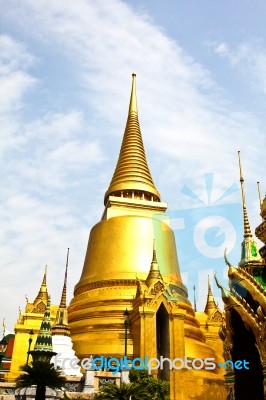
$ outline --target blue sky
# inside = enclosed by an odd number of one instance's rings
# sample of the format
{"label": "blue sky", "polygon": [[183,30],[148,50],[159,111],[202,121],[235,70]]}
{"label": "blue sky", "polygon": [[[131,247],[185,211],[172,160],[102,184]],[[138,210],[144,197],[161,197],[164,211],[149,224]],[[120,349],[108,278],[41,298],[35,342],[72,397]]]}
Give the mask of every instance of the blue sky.
{"label": "blue sky", "polygon": [[[265,112],[266,78],[266,39],[265,29],[266,5],[264,1],[236,0],[232,2],[159,0],[109,1],[68,0],[52,2],[25,0],[0,0],[1,10],[0,63],[1,85],[0,112],[1,135],[0,154],[1,187],[1,250],[0,289],[1,297],[0,318],[6,317],[7,328],[11,331],[18,315],[18,307],[24,310],[26,293],[31,300],[36,296],[46,263],[48,267],[48,286],[54,303],[59,302],[64,273],[66,250],[70,246],[69,301],[81,273],[90,228],[99,221],[103,211],[103,196],[108,186],[116,163],[127,115],[132,72],[136,72],[140,123],[148,161],[154,180],[163,200],[167,201],[176,235],[181,270],[190,290],[196,284],[199,307],[204,307],[207,275],[215,269],[225,284],[226,273],[221,256],[212,258],[207,250],[199,255],[196,248],[206,239],[211,246],[224,247],[226,235],[235,244],[229,254],[233,263],[237,263],[242,232],[242,223],[239,212],[240,190],[232,190],[230,196],[216,202],[229,187],[238,183],[237,150],[241,150],[250,219],[253,230],[260,222],[256,182],[261,180],[262,192],[266,191],[265,172],[266,129]],[[177,225],[181,214],[191,224],[200,216],[203,221],[199,226],[209,234],[201,239],[193,237],[193,226]],[[211,205],[218,207],[217,212],[231,222],[231,227],[223,221],[220,231],[210,225]],[[185,195],[184,186],[191,189],[202,202]],[[212,192],[209,201],[206,188],[211,186],[205,174],[212,177]],[[187,249],[181,241],[194,243],[193,249]],[[199,214],[194,210],[202,206]]]}

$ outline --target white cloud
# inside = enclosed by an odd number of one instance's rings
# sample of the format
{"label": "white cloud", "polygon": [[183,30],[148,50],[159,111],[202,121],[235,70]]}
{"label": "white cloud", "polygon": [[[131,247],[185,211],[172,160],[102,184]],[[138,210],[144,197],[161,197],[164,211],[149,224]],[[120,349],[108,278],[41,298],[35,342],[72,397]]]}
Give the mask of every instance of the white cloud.
{"label": "white cloud", "polygon": [[[2,70],[5,88],[5,98],[2,105],[1,127],[5,135],[1,169],[5,176],[3,180],[3,203],[0,210],[3,239],[1,281],[5,285],[10,285],[10,296],[5,290],[4,295],[11,304],[11,294],[16,292],[17,304],[8,305],[9,319],[17,314],[17,305],[24,301],[25,292],[34,297],[40,283],[44,265],[48,263],[51,289],[58,296],[58,276],[62,276],[66,248],[70,246],[73,259],[73,273],[70,268],[71,291],[79,278],[85,251],[89,227],[98,221],[101,215],[103,195],[112,176],[125,123],[129,97],[131,72],[136,72],[140,120],[147,154],[153,177],[164,198],[172,204],[183,204],[178,192],[185,182],[199,194],[202,187],[200,179],[204,172],[216,172],[219,177],[216,181],[216,192],[220,193],[238,179],[236,151],[244,146],[243,159],[248,158],[245,164],[246,178],[258,180],[256,160],[263,159],[265,147],[260,146],[263,136],[257,117],[246,111],[237,108],[228,98],[228,93],[213,81],[211,73],[194,59],[173,40],[168,37],[155,25],[119,0],[88,2],[84,0],[53,2],[26,0],[10,0],[5,4],[4,25],[9,34],[3,40],[5,62]],[[227,57],[231,50],[229,45],[223,43],[216,47],[216,52]]]}
{"label": "white cloud", "polygon": [[83,144],[82,142],[77,141],[73,141],[65,144],[53,151],[49,156],[49,161],[55,162],[58,164],[62,165],[66,168],[65,164],[67,159],[67,163],[71,163],[73,169],[79,169],[83,165],[90,166],[91,163],[99,164],[103,159],[102,152],[97,143],[87,143]]}
{"label": "white cloud", "polygon": [[239,71],[245,80],[247,84],[251,85],[255,90],[261,91],[266,95],[266,47],[262,43],[258,42],[244,42],[235,46],[231,46],[226,43],[221,43],[214,48],[215,53],[219,54],[220,56],[225,57],[229,61],[231,65]]}
{"label": "white cloud", "polygon": [[18,69],[26,69],[30,66],[34,64],[36,61],[35,57],[26,50],[25,46],[21,43],[16,41],[11,37],[7,35],[0,35],[0,47],[1,51],[0,55],[1,59],[0,74],[8,73],[11,71],[15,71]]}
{"label": "white cloud", "polygon": [[0,159],[2,155],[1,152],[5,150],[10,144],[16,134],[18,127],[17,123],[19,110],[23,108],[24,104],[23,99],[24,95],[36,85],[37,80],[27,72],[27,68],[34,63],[35,58],[30,54],[20,42],[16,41],[7,35],[0,35],[0,85],[1,89],[0,104],[0,118],[1,130],[0,153]]}
{"label": "white cloud", "polygon": [[3,113],[15,111],[22,106],[22,98],[24,93],[31,88],[36,82],[36,80],[26,72],[27,68],[33,63],[34,57],[25,50],[24,46],[14,40],[10,36],[4,35],[0,35],[0,83],[1,87],[0,108],[0,114]]}

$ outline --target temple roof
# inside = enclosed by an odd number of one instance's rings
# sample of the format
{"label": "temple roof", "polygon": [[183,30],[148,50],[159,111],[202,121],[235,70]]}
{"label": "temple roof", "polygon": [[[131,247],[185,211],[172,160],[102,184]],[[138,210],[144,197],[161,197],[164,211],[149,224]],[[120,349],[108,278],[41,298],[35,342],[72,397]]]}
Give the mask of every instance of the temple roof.
{"label": "temple roof", "polygon": [[37,296],[36,297],[34,301],[34,304],[38,302],[40,300],[44,300],[45,302],[46,303],[48,299],[48,294],[46,282],[47,274],[47,267],[46,265],[45,270],[42,283]]}
{"label": "temple roof", "polygon": [[131,95],[127,122],[118,160],[110,185],[105,195],[104,203],[106,204],[107,200],[110,195],[120,196],[122,192],[126,192],[122,195],[126,197],[126,193],[130,192],[134,191],[147,194],[155,201],[160,201],[160,195],[153,182],[146,158],[141,132],[138,118],[138,114],[136,92],[136,75],[133,74]]}

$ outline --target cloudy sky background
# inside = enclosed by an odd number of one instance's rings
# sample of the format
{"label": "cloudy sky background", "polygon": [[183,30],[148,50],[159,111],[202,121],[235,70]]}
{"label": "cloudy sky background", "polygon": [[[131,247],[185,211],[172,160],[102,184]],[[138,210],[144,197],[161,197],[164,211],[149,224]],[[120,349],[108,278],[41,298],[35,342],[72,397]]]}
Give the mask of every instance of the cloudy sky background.
{"label": "cloudy sky background", "polygon": [[[73,289],[80,277],[90,228],[99,221],[103,211],[103,196],[109,184],[116,163],[127,115],[132,72],[137,73],[137,88],[140,123],[148,161],[154,180],[163,200],[168,202],[170,214],[174,219],[176,215],[202,206],[202,218],[208,216],[208,204],[219,205],[226,217],[227,206],[240,202],[237,150],[241,150],[250,219],[253,230],[260,222],[256,182],[261,181],[263,195],[266,189],[265,175],[266,125],[265,115],[266,83],[266,36],[265,31],[266,5],[263,0],[236,0],[232,2],[157,0],[95,0],[55,1],[49,4],[43,0],[0,0],[1,14],[0,57],[0,122],[1,126],[0,157],[1,184],[0,235],[1,257],[0,280],[0,320],[5,316],[7,328],[11,331],[18,316],[19,305],[24,310],[26,293],[31,301],[37,295],[46,263],[48,267],[48,284],[53,303],[59,303],[63,279],[67,247],[70,247],[68,300],[72,297]],[[199,261],[197,275],[190,276],[189,268],[197,257],[196,249],[189,252],[178,238],[179,225],[173,220],[177,241],[181,269],[191,295],[195,283],[199,308],[203,308],[206,291],[206,275],[216,270],[222,282],[226,283],[222,257]],[[237,238],[231,257],[233,264],[239,261],[242,220],[234,218],[236,210],[229,207],[227,217],[233,224]],[[212,229],[206,237],[213,246],[221,245],[225,236]],[[209,202],[206,189],[205,174],[213,174],[213,188]],[[228,188],[236,184],[238,188],[220,202],[216,202]],[[202,202],[185,195],[183,186],[190,188]],[[214,288],[217,299],[220,292]]]}

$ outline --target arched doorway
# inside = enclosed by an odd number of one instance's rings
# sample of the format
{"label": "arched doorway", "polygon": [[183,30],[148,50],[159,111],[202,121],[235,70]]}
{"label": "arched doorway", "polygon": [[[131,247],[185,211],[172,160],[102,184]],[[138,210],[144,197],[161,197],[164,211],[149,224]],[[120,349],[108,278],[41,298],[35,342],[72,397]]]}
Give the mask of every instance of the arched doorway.
{"label": "arched doorway", "polygon": [[[161,356],[165,358],[170,358],[170,350],[169,327],[169,315],[163,303],[162,302],[156,314],[156,335],[157,353],[157,357],[159,360]],[[163,369],[158,371],[158,378],[170,381],[170,375],[169,362],[165,362],[163,365]]]}
{"label": "arched doorway", "polygon": [[246,327],[236,310],[232,309],[231,314],[231,324],[233,332],[233,340],[232,359],[234,363],[238,360],[245,360],[249,362],[249,369],[241,368],[243,369],[234,369],[235,379],[235,400],[243,400],[247,399],[258,400],[264,400],[263,387],[263,376],[262,367],[258,350],[257,351],[255,337],[251,328]]}

